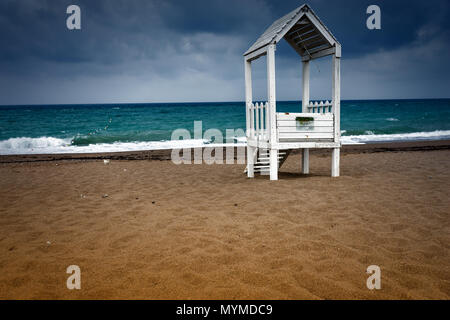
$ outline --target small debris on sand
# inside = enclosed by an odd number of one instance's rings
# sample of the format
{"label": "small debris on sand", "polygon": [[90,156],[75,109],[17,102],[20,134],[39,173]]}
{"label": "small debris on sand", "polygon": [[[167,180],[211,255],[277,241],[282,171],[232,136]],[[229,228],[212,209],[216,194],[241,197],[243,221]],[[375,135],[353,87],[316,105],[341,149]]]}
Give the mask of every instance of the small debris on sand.
{"label": "small debris on sand", "polygon": [[110,196],[108,194],[104,194],[103,193],[102,198],[106,198]]}
{"label": "small debris on sand", "polygon": [[105,166],[106,165],[110,163],[110,160],[109,159],[105,159],[104,162]]}
{"label": "small debris on sand", "polygon": [[152,204],[155,204],[157,202],[153,201],[152,200]]}

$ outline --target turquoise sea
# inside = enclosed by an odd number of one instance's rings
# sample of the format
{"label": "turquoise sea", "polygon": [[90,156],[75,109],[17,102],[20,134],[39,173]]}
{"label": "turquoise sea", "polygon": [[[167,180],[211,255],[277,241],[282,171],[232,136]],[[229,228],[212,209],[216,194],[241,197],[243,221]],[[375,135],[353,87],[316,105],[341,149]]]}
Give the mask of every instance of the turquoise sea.
{"label": "turquoise sea", "polygon": [[[167,103],[133,104],[51,105],[0,106],[0,154],[104,152],[138,150],[161,149],[188,146],[197,146],[210,142],[205,140],[195,140],[193,135],[194,121],[202,121],[202,131],[213,128],[220,129],[225,137],[225,129],[245,129],[245,110],[243,102],[210,103]],[[341,102],[341,118],[342,140],[344,144],[392,141],[442,139],[450,139],[450,99],[428,99],[424,100],[350,100]],[[277,112],[299,112],[302,103],[298,101],[277,102]],[[178,128],[188,129],[192,135],[191,140],[171,141],[172,131]],[[245,139],[237,137],[236,142],[244,145]]]}

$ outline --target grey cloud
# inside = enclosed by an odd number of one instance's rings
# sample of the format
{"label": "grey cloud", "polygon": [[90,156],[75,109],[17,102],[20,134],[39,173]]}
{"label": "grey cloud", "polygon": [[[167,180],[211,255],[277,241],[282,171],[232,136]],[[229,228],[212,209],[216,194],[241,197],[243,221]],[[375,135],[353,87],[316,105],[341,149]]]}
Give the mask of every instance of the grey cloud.
{"label": "grey cloud", "polygon": [[[70,31],[65,28],[65,8],[74,1],[27,0],[0,2],[0,38],[2,45],[0,52],[0,104],[45,103],[199,101],[243,100],[243,53],[248,47],[272,21],[301,3],[294,1],[283,2],[258,0],[238,1],[152,1],[136,0],[92,1],[82,0],[76,1],[82,9],[82,31]],[[431,1],[425,4],[421,1],[405,2],[380,1],[382,12],[382,29],[379,33],[365,29],[365,8],[371,3],[363,1],[344,1],[334,2],[313,0],[310,5],[330,28],[343,45],[342,77],[343,81],[343,98],[359,98],[408,97],[412,94],[425,97],[448,97],[448,64],[449,4],[445,1]],[[301,64],[299,58],[287,44],[281,43],[277,51],[277,94],[279,99],[299,99],[301,95]],[[328,98],[330,91],[329,61],[316,61],[312,69],[312,96]],[[255,96],[265,98],[265,66],[263,61],[255,64],[254,77]]]}

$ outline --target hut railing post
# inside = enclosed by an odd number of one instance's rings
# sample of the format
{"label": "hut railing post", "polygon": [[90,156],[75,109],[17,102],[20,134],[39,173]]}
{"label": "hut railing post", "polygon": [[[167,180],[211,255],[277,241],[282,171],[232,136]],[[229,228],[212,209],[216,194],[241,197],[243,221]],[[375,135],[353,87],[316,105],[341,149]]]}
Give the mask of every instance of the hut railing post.
{"label": "hut railing post", "polygon": [[248,141],[253,137],[252,130],[253,111],[252,104],[252,83],[251,66],[251,62],[244,57],[245,81],[246,110],[246,126],[247,148],[247,175],[250,179],[254,177],[254,160],[255,148],[248,145]]}
{"label": "hut railing post", "polygon": [[[303,61],[302,82],[302,112],[305,113],[309,112],[309,108],[310,90],[310,61]],[[309,174],[309,149],[305,147],[302,151],[302,174]],[[314,113],[314,108],[313,111]]]}
{"label": "hut railing post", "polygon": [[269,131],[270,126],[269,115],[269,105],[266,101],[265,106],[265,140],[268,141],[269,141],[269,137],[270,135]]}
{"label": "hut railing post", "polygon": [[309,60],[307,61],[303,61],[302,66],[303,64],[302,79],[302,112],[307,114],[308,110],[310,94],[309,82],[310,78],[310,62]]}
{"label": "hut railing post", "polygon": [[[333,53],[332,62],[332,97],[334,120],[334,142],[340,142],[340,57]],[[334,148],[332,154],[332,177],[336,177],[339,176],[339,168],[340,152],[340,148]]]}
{"label": "hut railing post", "polygon": [[278,141],[276,126],[276,98],[275,75],[275,44],[270,44],[267,48],[267,85],[268,95],[269,117],[270,126],[269,130],[270,134],[269,136],[270,152],[270,180],[278,180],[278,150],[274,146]]}
{"label": "hut railing post", "polygon": [[250,135],[250,131],[251,127],[250,117],[252,98],[252,82],[251,65],[251,61],[248,61],[244,56],[245,72],[245,86],[246,108],[246,133],[247,139]]}
{"label": "hut railing post", "polygon": [[258,103],[256,103],[255,110],[255,121],[256,131],[256,139],[259,140],[260,138],[260,116],[259,118],[260,112],[260,104]]}

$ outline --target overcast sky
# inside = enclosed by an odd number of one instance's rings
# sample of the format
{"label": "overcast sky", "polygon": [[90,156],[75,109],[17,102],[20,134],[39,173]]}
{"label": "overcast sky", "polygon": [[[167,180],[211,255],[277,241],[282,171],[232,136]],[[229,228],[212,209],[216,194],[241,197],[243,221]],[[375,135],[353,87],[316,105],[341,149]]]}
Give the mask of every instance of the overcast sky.
{"label": "overcast sky", "polygon": [[[0,8],[0,104],[111,103],[209,101],[243,101],[244,97],[243,53],[274,20],[301,5],[302,1],[237,0],[174,1],[126,0],[1,0]],[[446,0],[386,1],[338,1],[310,0],[309,4],[342,45],[342,99],[422,98],[437,98],[450,97],[450,2]],[[277,45],[276,62],[277,100],[299,100],[301,96],[301,62],[299,56],[283,41]],[[327,99],[331,97],[331,64],[329,56],[313,63],[311,67],[311,97]],[[266,99],[265,57],[255,62],[254,87],[256,99]],[[366,7],[375,3],[381,7],[381,30],[367,30],[366,25]],[[68,30],[66,26],[66,7],[75,3],[81,7],[81,30]]]}

